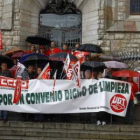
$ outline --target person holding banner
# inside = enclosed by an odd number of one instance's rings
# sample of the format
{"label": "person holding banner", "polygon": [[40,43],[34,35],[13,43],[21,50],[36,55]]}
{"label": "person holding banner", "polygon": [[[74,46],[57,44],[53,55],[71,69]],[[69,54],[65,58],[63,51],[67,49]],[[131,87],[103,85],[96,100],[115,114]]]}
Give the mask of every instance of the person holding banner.
{"label": "person holding banner", "polygon": [[[81,123],[91,123],[91,113],[83,113],[85,114],[80,114],[80,119]],[[92,79],[92,71],[88,69],[84,72],[84,79]]]}
{"label": "person holding banner", "polygon": [[[106,125],[107,115],[107,113],[105,112],[100,112],[96,113],[97,126],[98,125],[104,125],[102,126]],[[100,72],[94,71],[93,76],[93,78],[97,79],[97,80],[101,78],[102,78],[102,73],[103,72],[99,71]]]}
{"label": "person holding banner", "polygon": [[132,77],[128,77],[130,78],[127,78],[127,82],[131,83],[132,85],[131,93],[130,100],[128,106],[126,115],[124,123],[127,124],[133,125],[134,117],[134,98],[136,94],[136,91],[137,93],[139,89],[138,88],[137,84],[134,82]]}
{"label": "person holding banner", "polygon": [[[2,76],[9,77],[10,79],[11,75],[11,74],[9,70],[8,69],[7,63],[4,62],[2,63],[1,64],[0,76]],[[2,120],[7,121],[7,117],[8,113],[9,112],[0,110],[0,120]]]}
{"label": "person holding banner", "polygon": [[91,70],[86,70],[85,73],[85,79],[92,79],[92,74]]}
{"label": "person holding banner", "polygon": [[34,66],[33,65],[29,65],[28,68],[28,74],[30,79],[35,79],[36,77],[36,73],[34,71]]}

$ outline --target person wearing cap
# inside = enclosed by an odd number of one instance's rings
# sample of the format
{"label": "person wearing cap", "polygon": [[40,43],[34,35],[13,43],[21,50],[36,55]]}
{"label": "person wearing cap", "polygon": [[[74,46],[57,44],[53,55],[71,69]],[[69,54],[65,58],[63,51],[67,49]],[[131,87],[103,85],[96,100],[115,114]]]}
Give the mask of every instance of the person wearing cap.
{"label": "person wearing cap", "polygon": [[38,53],[45,54],[45,46],[40,46],[39,49]]}
{"label": "person wearing cap", "polygon": [[47,50],[45,54],[48,55],[52,55],[58,53],[62,52],[61,51],[60,49],[56,47],[55,42],[51,42],[51,46],[49,50]]}

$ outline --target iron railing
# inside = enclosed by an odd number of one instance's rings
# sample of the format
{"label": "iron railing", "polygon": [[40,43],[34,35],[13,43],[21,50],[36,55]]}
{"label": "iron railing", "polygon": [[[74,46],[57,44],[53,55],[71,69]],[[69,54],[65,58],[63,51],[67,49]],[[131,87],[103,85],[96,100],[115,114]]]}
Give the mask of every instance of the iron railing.
{"label": "iron railing", "polygon": [[121,61],[127,64],[129,69],[133,70],[137,68],[140,68],[140,55],[139,51],[123,51],[125,52],[121,51],[119,52],[112,53],[112,55],[119,58],[120,60]]}

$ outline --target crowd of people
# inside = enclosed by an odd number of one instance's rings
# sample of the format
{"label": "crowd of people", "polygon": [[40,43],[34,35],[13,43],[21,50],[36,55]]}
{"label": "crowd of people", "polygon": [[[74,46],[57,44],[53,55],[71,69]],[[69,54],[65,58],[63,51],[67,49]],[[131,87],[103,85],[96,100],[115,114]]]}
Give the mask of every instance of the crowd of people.
{"label": "crowd of people", "polygon": [[[40,45],[39,50],[37,50],[35,45],[31,45],[30,50],[26,52],[27,54],[34,53],[39,53],[49,56],[47,55],[52,55],[56,53],[65,52],[71,54],[71,52],[66,44],[65,43],[62,47],[62,50],[56,47],[55,42],[51,42],[50,49],[45,49],[45,46],[41,46]],[[81,45],[77,44],[76,43],[75,48],[77,48]]]}
{"label": "crowd of people", "polygon": [[[65,43],[62,47],[62,50],[56,47],[55,42],[51,42],[50,48],[46,50],[45,47],[46,46],[40,46],[38,51],[35,46],[36,45],[31,45],[30,48],[30,50],[25,53],[30,54],[35,53],[39,53],[49,56],[47,55],[52,55],[57,53],[64,52],[71,54],[73,54],[80,45],[78,44],[75,45],[75,50],[73,51],[69,50],[68,46]],[[110,74],[115,70],[111,69],[106,69],[105,71],[102,69],[85,69],[81,78],[86,79],[97,79],[97,80],[103,77],[112,79],[116,79]],[[131,83],[132,84],[132,88],[130,101],[128,107],[127,113],[125,118],[124,121],[125,124],[133,124],[134,118],[134,100],[135,94],[138,90],[137,84],[133,82],[133,78],[127,78],[126,81]],[[35,79],[39,76],[42,71],[43,68],[41,67],[37,67],[36,70],[34,66],[29,64],[27,68],[29,79]],[[106,125],[107,117],[110,116],[106,113],[104,112],[95,113],[98,115],[96,115],[97,125]],[[1,76],[10,77],[14,78],[11,74],[9,70],[8,71],[7,63],[3,62],[2,64],[1,62],[1,67],[0,74]],[[29,114],[23,114],[23,118],[28,121],[29,121],[30,117],[35,121],[42,121],[44,116],[43,114],[37,114],[33,115]],[[86,114],[84,115],[80,115],[81,122],[86,122],[90,120],[91,118],[91,114]],[[7,111],[0,111],[0,120],[2,120],[7,121],[8,117],[8,115]],[[87,56],[85,57],[85,61],[88,60],[88,62],[91,58],[89,54],[87,58]],[[125,80],[121,78],[120,78],[119,80]],[[89,119],[86,121],[85,117]],[[102,73],[106,71],[106,73],[104,74]],[[53,66],[52,67],[53,69]]]}

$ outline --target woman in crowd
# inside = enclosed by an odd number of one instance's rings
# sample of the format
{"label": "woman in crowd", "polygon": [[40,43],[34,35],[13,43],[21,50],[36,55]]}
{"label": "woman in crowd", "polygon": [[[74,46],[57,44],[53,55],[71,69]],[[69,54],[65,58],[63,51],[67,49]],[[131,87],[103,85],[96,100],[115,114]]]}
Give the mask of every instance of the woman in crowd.
{"label": "woman in crowd", "polygon": [[33,45],[31,45],[30,48],[30,50],[26,52],[27,54],[36,53],[36,47]]}
{"label": "woman in crowd", "polygon": [[62,48],[62,52],[65,52],[71,54],[71,52],[68,48],[68,47],[65,43]]}

